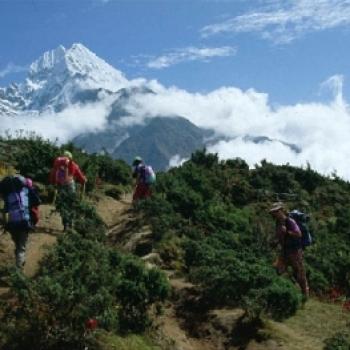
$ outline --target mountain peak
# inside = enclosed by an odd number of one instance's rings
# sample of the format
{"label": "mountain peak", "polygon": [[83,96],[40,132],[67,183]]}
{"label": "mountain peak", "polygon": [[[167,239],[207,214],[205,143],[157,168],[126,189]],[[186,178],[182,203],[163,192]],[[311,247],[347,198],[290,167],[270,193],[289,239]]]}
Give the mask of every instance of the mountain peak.
{"label": "mountain peak", "polygon": [[88,88],[104,88],[112,91],[116,91],[127,84],[127,80],[120,71],[117,70],[100,58],[81,43],[75,43],[68,49],[61,45],[54,49],[46,52],[30,66],[28,79],[38,85],[39,81],[41,86],[43,81],[47,82],[52,79],[57,83],[62,83],[70,79],[75,78],[83,80]]}
{"label": "mountain peak", "polygon": [[29,75],[30,77],[34,77],[38,74],[44,72],[46,72],[52,70],[55,66],[62,65],[64,61],[64,58],[66,50],[61,44],[60,46],[53,50],[48,51],[46,52],[38,59],[30,65]]}

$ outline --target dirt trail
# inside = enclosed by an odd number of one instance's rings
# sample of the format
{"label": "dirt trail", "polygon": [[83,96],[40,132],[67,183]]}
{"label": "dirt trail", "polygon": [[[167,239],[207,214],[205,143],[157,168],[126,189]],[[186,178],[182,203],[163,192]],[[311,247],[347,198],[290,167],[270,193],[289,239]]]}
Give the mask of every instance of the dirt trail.
{"label": "dirt trail", "polygon": [[[45,253],[47,247],[52,246],[56,241],[58,235],[62,233],[63,228],[58,214],[53,212],[54,208],[50,205],[42,205],[40,208],[41,219],[35,232],[31,233],[29,237],[27,246],[26,263],[24,269],[24,273],[28,276],[33,276],[37,270],[39,262]],[[3,266],[10,265],[15,263],[14,252],[14,245],[9,234],[4,232],[0,237],[0,265]]]}
{"label": "dirt trail", "polygon": [[[54,206],[48,204],[40,205],[40,220],[34,233],[33,231],[29,236],[26,253],[26,263],[24,267],[24,274],[30,277],[36,273],[40,261],[49,247],[56,243],[57,237],[63,233],[63,226],[59,214],[54,211]],[[116,225],[120,222],[125,222],[126,218],[125,212],[130,208],[130,200],[128,197],[122,201],[117,201],[109,197],[104,197],[96,202],[96,208],[99,214],[106,223],[108,227]],[[0,235],[0,266],[10,265],[15,263],[14,254],[14,245],[9,234],[5,232]]]}

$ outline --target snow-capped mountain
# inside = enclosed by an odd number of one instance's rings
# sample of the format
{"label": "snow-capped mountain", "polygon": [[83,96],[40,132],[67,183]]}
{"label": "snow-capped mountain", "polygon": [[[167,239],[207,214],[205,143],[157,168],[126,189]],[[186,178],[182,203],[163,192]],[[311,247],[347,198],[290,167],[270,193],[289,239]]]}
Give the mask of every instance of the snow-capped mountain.
{"label": "snow-capped mountain", "polygon": [[16,115],[22,112],[40,113],[47,110],[60,111],[72,103],[83,102],[101,97],[101,95],[115,92],[124,87],[128,86],[129,83],[122,73],[111,66],[93,53],[82,44],[73,44],[71,48],[67,49],[61,46],[51,51],[45,52],[40,58],[30,65],[28,75],[24,83],[20,84],[14,84],[6,88],[0,88],[0,113],[8,115]]}
{"label": "snow-capped mountain", "polygon": [[[0,88],[0,135],[8,128],[12,130],[29,130],[53,139],[59,138],[62,142],[71,141],[88,152],[98,152],[105,151],[114,156],[129,161],[137,154],[142,155],[157,169],[164,169],[173,157],[181,159],[188,158],[192,152],[199,148],[210,146],[219,141],[228,141],[240,138],[244,143],[263,144],[279,144],[295,153],[302,151],[295,145],[262,135],[236,134],[232,135],[215,134],[213,124],[209,127],[199,119],[206,119],[206,113],[210,113],[210,108],[202,108],[200,114],[194,117],[192,108],[181,109],[181,98],[185,98],[193,104],[195,100],[188,93],[171,88],[167,89],[156,82],[143,79],[127,80],[122,73],[97,56],[82,44],[77,43],[68,49],[62,46],[47,52],[30,65],[27,77],[23,83],[13,84],[5,88]],[[190,121],[195,119],[195,124]],[[200,97],[199,103],[203,103]]]}
{"label": "snow-capped mountain", "polygon": [[[140,123],[123,123],[122,118],[134,118],[128,107],[136,96],[154,94],[147,81],[141,79],[133,81],[127,80],[121,72],[111,66],[81,44],[73,44],[71,48],[66,49],[62,45],[51,51],[46,52],[30,66],[26,80],[20,84],[13,84],[6,88],[0,88],[0,121],[2,116],[27,120],[29,115],[31,122],[47,116],[59,118],[58,112],[63,112],[75,105],[83,107],[74,114],[74,118],[82,120],[86,117],[83,108],[87,105],[96,105],[100,104],[106,106],[105,125],[104,130],[96,130],[92,127],[81,131],[71,140],[76,144],[89,152],[95,152],[106,151],[120,158],[130,161],[133,152],[140,154],[147,148],[149,154],[158,155],[152,158],[152,164],[156,169],[165,168],[167,163],[167,159],[177,155],[181,157],[188,157],[192,151],[204,145],[204,140],[209,132],[197,127],[184,118],[176,116],[151,116]],[[153,136],[146,138],[145,133]],[[169,139],[173,147],[169,147]]]}

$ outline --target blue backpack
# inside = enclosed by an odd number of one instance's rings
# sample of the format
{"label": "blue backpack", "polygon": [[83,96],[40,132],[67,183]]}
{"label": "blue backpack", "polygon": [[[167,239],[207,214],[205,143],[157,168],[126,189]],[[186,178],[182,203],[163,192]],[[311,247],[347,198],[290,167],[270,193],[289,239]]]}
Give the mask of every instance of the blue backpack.
{"label": "blue backpack", "polygon": [[309,220],[309,215],[306,214],[298,210],[294,210],[289,213],[289,217],[293,219],[297,224],[302,234],[301,241],[302,248],[304,249],[309,246],[313,243],[313,238],[307,223]]}
{"label": "blue backpack", "polygon": [[151,185],[149,184],[154,184],[156,181],[156,175],[153,169],[150,165],[146,165],[145,168],[145,183]]}
{"label": "blue backpack", "polygon": [[5,207],[5,212],[8,213],[8,220],[6,224],[6,228],[10,231],[17,230],[29,230],[33,227],[31,222],[30,203],[30,189],[26,185],[26,179],[21,176],[9,176],[4,179],[1,183],[0,189],[4,197]]}

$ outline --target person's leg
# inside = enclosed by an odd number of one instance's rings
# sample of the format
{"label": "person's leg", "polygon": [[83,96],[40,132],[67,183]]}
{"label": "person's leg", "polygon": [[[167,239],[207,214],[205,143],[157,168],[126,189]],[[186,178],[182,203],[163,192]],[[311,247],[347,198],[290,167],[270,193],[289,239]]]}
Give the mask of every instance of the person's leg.
{"label": "person's leg", "polygon": [[286,272],[286,263],[285,259],[281,254],[276,260],[273,265],[275,267],[277,274],[281,275]]}
{"label": "person's leg", "polygon": [[26,246],[28,239],[28,234],[29,234],[27,230],[21,230],[17,231],[11,232],[11,236],[15,244],[15,251],[16,265],[18,268],[22,268],[25,263]]}
{"label": "person's leg", "polygon": [[133,202],[135,203],[140,199],[142,198],[142,184],[140,183],[139,182],[136,186],[135,190],[133,194]]}
{"label": "person's leg", "polygon": [[152,196],[152,190],[150,185],[145,184],[145,187],[144,198],[147,198]]}
{"label": "person's leg", "polygon": [[293,274],[295,277],[299,285],[304,296],[307,297],[309,296],[309,289],[307,281],[306,275],[303,258],[303,251],[300,249],[288,255],[289,264],[291,265],[291,266],[293,270]]}
{"label": "person's leg", "polygon": [[73,207],[75,199],[75,184],[73,181],[72,184],[60,186],[58,192],[57,200],[56,203],[56,207],[60,214],[62,219],[62,223],[65,231],[73,227],[73,222],[74,218]]}

